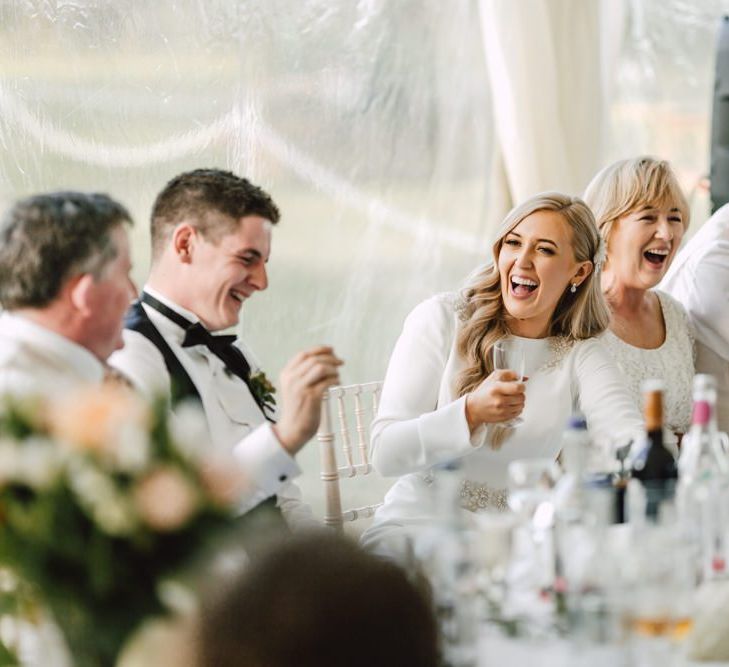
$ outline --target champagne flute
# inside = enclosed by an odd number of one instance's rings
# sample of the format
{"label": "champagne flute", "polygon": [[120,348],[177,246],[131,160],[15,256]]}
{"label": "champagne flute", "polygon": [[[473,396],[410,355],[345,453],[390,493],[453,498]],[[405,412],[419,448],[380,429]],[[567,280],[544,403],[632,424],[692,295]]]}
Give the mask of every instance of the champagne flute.
{"label": "champagne flute", "polygon": [[[515,370],[518,376],[517,382],[523,382],[525,374],[525,351],[522,342],[516,339],[506,338],[495,343],[492,349],[492,358],[494,370]],[[524,423],[520,415],[510,420],[501,423],[501,426],[512,428]]]}

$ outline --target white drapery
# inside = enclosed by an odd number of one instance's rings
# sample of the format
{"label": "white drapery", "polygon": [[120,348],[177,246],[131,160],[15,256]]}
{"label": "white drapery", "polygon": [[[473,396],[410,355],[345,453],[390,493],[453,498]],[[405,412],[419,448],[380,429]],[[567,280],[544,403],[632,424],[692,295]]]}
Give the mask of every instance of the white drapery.
{"label": "white drapery", "polygon": [[552,189],[579,195],[591,177],[602,164],[607,126],[607,98],[622,31],[623,6],[621,1],[587,0],[480,0],[481,25],[493,103],[494,135],[489,208],[492,226],[513,205],[539,192]]}

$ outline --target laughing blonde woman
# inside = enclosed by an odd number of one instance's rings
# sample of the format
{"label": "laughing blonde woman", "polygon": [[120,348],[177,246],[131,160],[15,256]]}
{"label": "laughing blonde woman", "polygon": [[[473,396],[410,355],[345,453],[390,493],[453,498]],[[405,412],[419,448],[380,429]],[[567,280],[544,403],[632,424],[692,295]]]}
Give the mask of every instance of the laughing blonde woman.
{"label": "laughing blonde woman", "polygon": [[[614,364],[595,337],[605,332],[610,317],[594,267],[602,243],[589,208],[581,200],[557,193],[543,193],[523,203],[508,214],[493,246],[493,260],[480,270],[460,295],[437,295],[418,305],[406,320],[387,370],[378,414],[372,428],[373,464],[382,475],[399,477],[363,538],[365,545],[387,553],[403,540],[391,538],[433,523],[432,485],[437,465],[460,458],[462,506],[468,511],[504,506],[508,463],[519,458],[556,458],[561,448],[561,434],[571,413],[579,408],[585,415],[591,434],[598,437],[641,428],[641,417]],[[518,339],[525,354],[525,383],[512,370],[494,370],[491,352],[496,343],[505,339]],[[511,428],[507,423],[518,416],[523,422]]]}
{"label": "laughing blonde woman", "polygon": [[693,336],[685,310],[675,299],[655,288],[665,275],[675,256],[689,222],[688,205],[675,175],[667,162],[649,156],[619,161],[605,168],[595,176],[585,192],[585,201],[591,207],[607,249],[607,257],[602,273],[602,288],[611,310],[611,323],[603,341],[621,370],[637,405],[641,402],[640,385],[645,378],[660,378],[665,382],[664,420],[668,429],[679,436],[689,429],[691,412],[691,388],[695,359]]}

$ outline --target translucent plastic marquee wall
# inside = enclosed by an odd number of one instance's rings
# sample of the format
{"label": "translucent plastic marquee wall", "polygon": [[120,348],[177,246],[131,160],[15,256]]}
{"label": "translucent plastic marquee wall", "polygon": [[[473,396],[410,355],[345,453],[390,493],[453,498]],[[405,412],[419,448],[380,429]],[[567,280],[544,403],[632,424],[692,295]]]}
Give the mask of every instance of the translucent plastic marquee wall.
{"label": "translucent plastic marquee wall", "polygon": [[90,188],[108,191],[132,208],[137,222],[136,273],[141,282],[147,271],[147,215],[155,193],[173,174],[200,166],[228,167],[270,190],[283,212],[283,221],[275,231],[269,290],[245,306],[244,331],[266,365],[276,371],[300,346],[331,341],[349,362],[343,379],[359,382],[382,376],[390,346],[406,312],[423,294],[454,287],[483,254],[481,220],[486,201],[490,105],[476,3],[414,0],[351,2],[268,0],[241,2],[182,0],[154,3],[133,0],[82,1],[72,2],[3,2],[0,33],[0,197],[4,204],[21,194],[43,189]]}
{"label": "translucent plastic marquee wall", "polygon": [[708,193],[700,180],[708,175],[711,104],[714,78],[716,39],[722,16],[729,13],[729,0],[630,0],[625,5],[625,19],[620,54],[611,84],[611,108],[610,147],[605,159],[615,159],[643,153],[647,153],[670,159],[691,201],[693,217],[689,235],[703,222],[709,209]]}
{"label": "translucent plastic marquee wall", "polygon": [[[489,230],[485,229],[492,138],[491,109],[499,94],[489,89],[477,0],[169,0],[0,0],[0,206],[33,191],[67,188],[105,190],[127,203],[136,218],[135,243],[136,278],[142,283],[148,267],[147,214],[156,191],[177,172],[201,166],[228,167],[270,190],[284,216],[275,232],[269,289],[245,305],[242,331],[272,376],[302,346],[330,342],[347,361],[342,380],[350,383],[381,378],[404,316],[419,300],[432,293],[456,288],[473,267],[489,255]],[[708,168],[708,124],[716,21],[728,3],[719,1],[637,0],[625,3],[625,41],[614,69],[610,158],[648,151],[673,159],[690,188]],[[308,493],[317,494],[316,451],[311,447],[303,458],[312,480]]]}

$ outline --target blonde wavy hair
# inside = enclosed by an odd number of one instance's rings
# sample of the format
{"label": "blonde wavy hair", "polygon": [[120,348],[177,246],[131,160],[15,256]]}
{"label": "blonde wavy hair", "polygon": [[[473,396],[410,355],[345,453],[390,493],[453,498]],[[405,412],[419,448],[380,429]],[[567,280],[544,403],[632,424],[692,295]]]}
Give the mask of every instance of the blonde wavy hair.
{"label": "blonde wavy hair", "polygon": [[667,203],[678,208],[681,214],[684,228],[688,228],[690,213],[688,204],[675,174],[667,161],[648,156],[641,156],[635,158],[620,160],[602,169],[591,181],[584,193],[584,200],[593,212],[602,237],[608,242],[614,223],[623,216],[645,206],[660,207]]}
{"label": "blonde wavy hair", "polygon": [[[544,192],[533,197],[509,211],[497,233],[497,239],[493,246],[493,261],[476,272],[461,292],[458,308],[462,324],[457,337],[457,350],[466,362],[466,366],[456,379],[456,396],[463,396],[473,390],[494,370],[490,352],[494,344],[510,334],[506,324],[506,314],[503,302],[498,261],[505,236],[528,216],[539,211],[553,211],[559,213],[572,230],[572,246],[576,262],[593,261],[600,245],[600,237],[591,211],[581,199],[555,192]],[[601,334],[609,325],[609,311],[600,288],[599,274],[594,268],[574,294],[567,289],[556,306],[548,332],[548,336],[562,336],[571,341],[586,339]]]}

